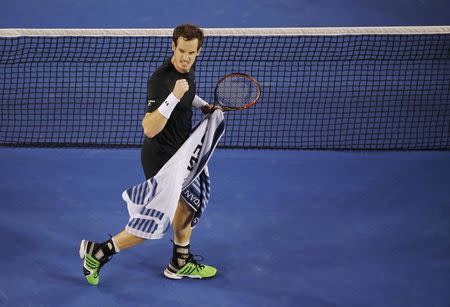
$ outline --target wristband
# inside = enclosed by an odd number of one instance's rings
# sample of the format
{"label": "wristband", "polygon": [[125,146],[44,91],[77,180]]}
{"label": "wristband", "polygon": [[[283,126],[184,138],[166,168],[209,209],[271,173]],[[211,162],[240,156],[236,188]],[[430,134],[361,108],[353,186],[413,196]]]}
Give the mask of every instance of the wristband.
{"label": "wristband", "polygon": [[169,119],[170,116],[173,110],[179,101],[179,98],[178,100],[172,92],[166,99],[158,108],[158,110],[161,114],[163,116],[168,119]]}

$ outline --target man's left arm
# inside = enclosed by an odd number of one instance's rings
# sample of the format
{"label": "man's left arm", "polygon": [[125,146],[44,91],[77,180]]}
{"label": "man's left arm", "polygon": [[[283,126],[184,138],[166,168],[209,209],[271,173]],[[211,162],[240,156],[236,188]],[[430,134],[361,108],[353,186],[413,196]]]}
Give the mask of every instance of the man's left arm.
{"label": "man's left arm", "polygon": [[196,94],[192,102],[192,106],[199,109],[205,114],[211,113],[213,110],[219,108],[214,106],[213,104],[210,104],[197,95]]}

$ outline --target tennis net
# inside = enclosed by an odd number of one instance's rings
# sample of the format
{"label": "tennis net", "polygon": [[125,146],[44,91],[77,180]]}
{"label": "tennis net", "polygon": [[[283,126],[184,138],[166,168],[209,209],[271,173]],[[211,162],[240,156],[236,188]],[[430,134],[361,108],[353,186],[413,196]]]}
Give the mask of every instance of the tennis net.
{"label": "tennis net", "polygon": [[[232,148],[345,150],[450,150],[450,26],[437,27],[235,29],[205,29],[206,38],[202,52],[196,64],[197,94],[212,103],[215,84],[223,75],[234,72],[250,74],[261,82],[262,98],[253,108],[240,112],[230,112],[226,114],[227,131],[219,147]],[[143,135],[141,124],[146,104],[146,85],[148,77],[171,53],[171,29],[72,30],[4,29],[0,31],[0,146],[117,147],[137,147],[141,145]],[[196,113],[194,120],[198,120],[201,115]]]}

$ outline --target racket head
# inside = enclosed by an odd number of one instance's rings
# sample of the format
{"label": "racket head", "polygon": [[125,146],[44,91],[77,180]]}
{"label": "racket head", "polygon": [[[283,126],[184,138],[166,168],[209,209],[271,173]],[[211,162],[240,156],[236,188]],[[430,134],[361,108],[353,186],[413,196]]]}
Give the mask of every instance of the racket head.
{"label": "racket head", "polygon": [[254,105],[258,101],[261,96],[261,88],[257,80],[249,75],[242,73],[232,73],[224,76],[218,81],[215,90],[215,106],[219,106],[223,111],[238,110],[244,110]]}

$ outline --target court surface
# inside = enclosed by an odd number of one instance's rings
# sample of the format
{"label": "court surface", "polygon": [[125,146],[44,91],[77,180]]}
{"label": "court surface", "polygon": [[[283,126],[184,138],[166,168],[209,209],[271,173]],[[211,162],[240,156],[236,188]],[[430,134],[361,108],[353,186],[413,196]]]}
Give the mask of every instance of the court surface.
{"label": "court surface", "polygon": [[54,149],[20,149],[0,148],[0,190],[2,197],[0,212],[1,257],[0,306],[319,306],[449,306],[450,262],[450,152],[329,152],[217,150],[210,163],[212,194],[210,203],[192,238],[193,253],[204,255],[206,263],[217,266],[220,274],[214,279],[172,281],[163,277],[162,272],[171,254],[171,231],[160,241],[149,241],[133,249],[124,251],[117,255],[102,269],[100,286],[89,286],[84,279],[78,252],[79,241],[84,238],[101,241],[120,230],[127,221],[126,207],[120,196],[123,190],[143,180],[138,150]]}
{"label": "court surface", "polygon": [[[127,221],[127,209],[120,196],[123,190],[143,180],[138,150],[54,149],[23,149],[0,148],[0,190],[2,197],[0,208],[0,306],[234,306],[377,307],[403,306],[449,307],[450,301],[450,152],[342,152],[217,150],[210,164],[212,193],[209,206],[192,237],[192,253],[204,255],[206,263],[219,267],[219,276],[207,281],[188,280],[174,281],[164,278],[162,272],[171,255],[171,232],[161,240],[149,242],[115,256],[102,270],[100,285],[94,288],[84,280],[78,250],[80,239],[101,241],[121,230]],[[195,22],[204,27],[249,27],[412,26],[449,24],[449,1],[436,0],[430,1],[244,1],[232,0],[227,2],[193,1],[190,6],[183,1],[175,0],[169,7],[165,1],[58,1],[17,0],[0,2],[0,28],[169,28],[181,22]]]}

